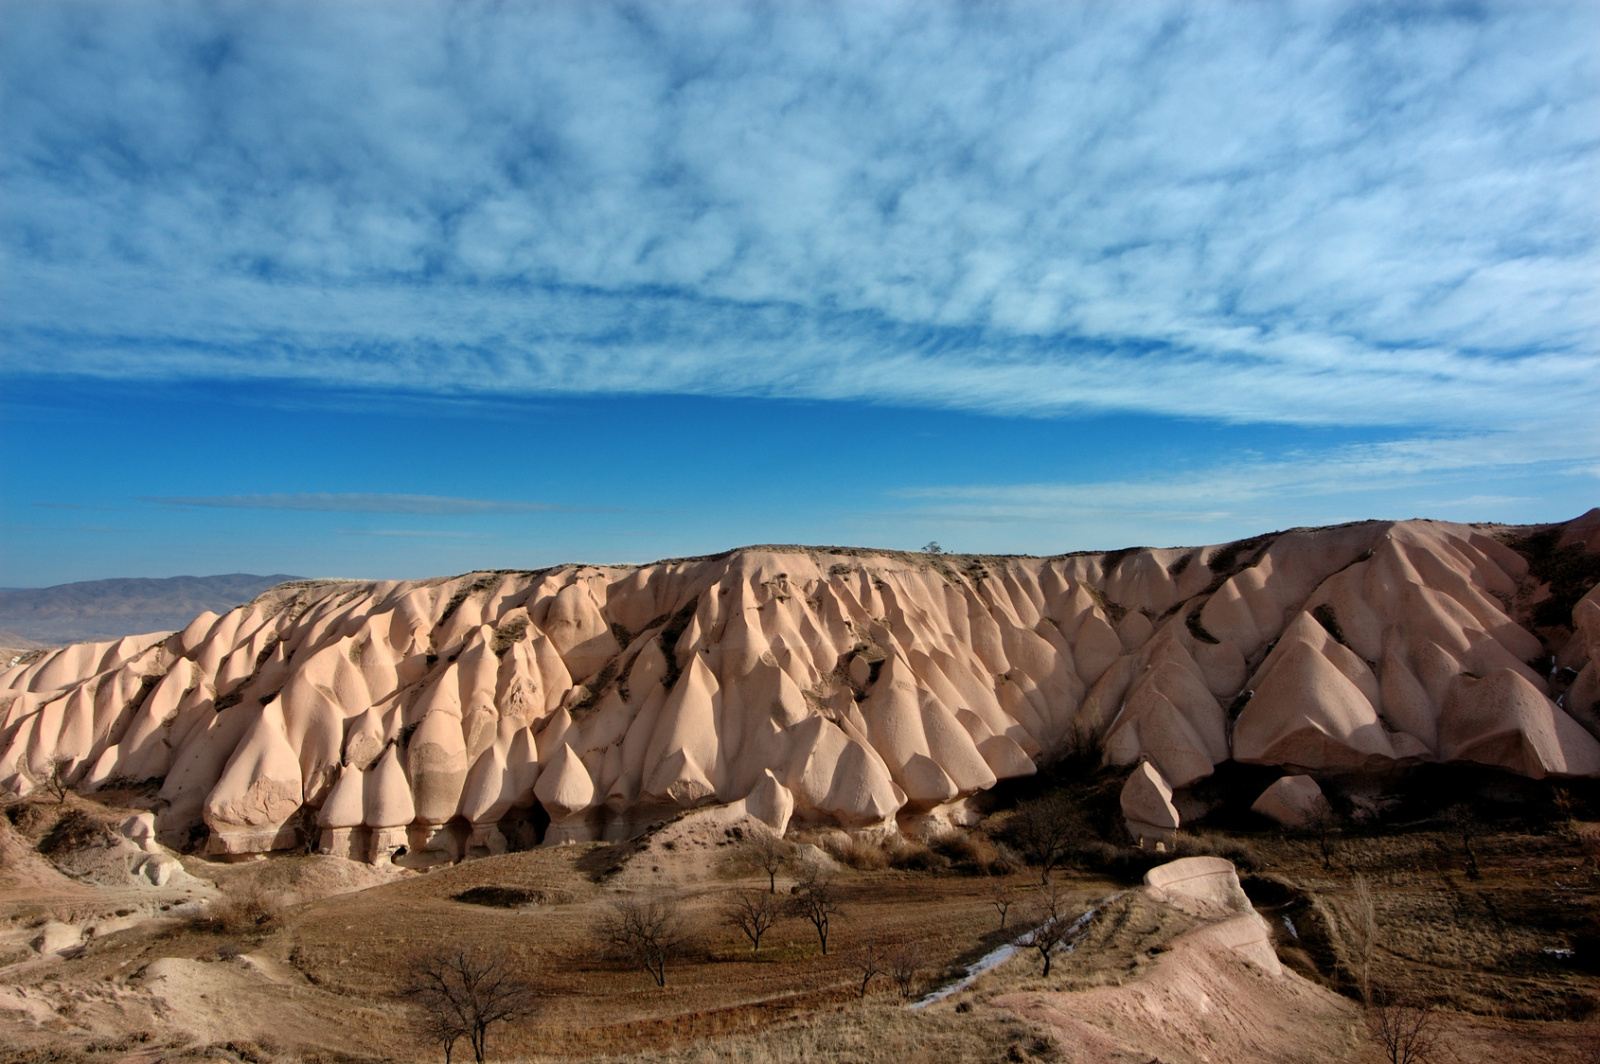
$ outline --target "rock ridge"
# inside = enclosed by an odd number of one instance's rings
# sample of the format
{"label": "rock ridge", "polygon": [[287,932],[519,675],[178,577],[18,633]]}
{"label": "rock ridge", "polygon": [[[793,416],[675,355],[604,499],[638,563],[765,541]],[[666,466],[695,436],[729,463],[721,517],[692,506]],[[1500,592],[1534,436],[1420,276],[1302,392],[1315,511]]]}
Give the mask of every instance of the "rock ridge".
{"label": "rock ridge", "polygon": [[[1229,758],[1322,777],[1379,772],[1423,761],[1469,761],[1535,777],[1600,776],[1600,597],[1589,574],[1600,559],[1600,509],[1560,525],[1513,528],[1412,520],[1287,530],[1229,544],[1035,557],[887,552],[856,548],[758,547],[642,565],[485,571],[426,581],[292,581],[220,616],[204,612],[181,630],[50,650],[0,672],[0,784],[25,793],[57,771],[85,791],[115,782],[161,780],[160,837],[174,843],[203,830],[213,854],[266,852],[315,832],[328,851],[375,860],[405,844],[411,861],[452,860],[536,843],[629,836],[683,809],[748,799],[792,822],[878,832],[963,819],[968,798],[1075,748],[1099,748],[1112,764],[1148,763],[1152,787],[1189,788]],[[1562,624],[1550,624],[1552,587],[1575,604]]]}

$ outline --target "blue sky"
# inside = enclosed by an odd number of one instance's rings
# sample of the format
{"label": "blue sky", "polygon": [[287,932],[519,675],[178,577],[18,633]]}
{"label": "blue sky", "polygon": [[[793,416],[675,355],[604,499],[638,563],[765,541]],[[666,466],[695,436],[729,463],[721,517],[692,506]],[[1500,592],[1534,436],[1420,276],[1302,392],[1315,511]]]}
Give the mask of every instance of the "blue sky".
{"label": "blue sky", "polygon": [[1369,517],[1556,521],[1600,503],[1600,8],[1592,4],[722,3],[698,4],[0,4],[0,585],[231,571],[386,577],[701,553],[757,541],[1030,552],[1222,540],[1267,529]]}

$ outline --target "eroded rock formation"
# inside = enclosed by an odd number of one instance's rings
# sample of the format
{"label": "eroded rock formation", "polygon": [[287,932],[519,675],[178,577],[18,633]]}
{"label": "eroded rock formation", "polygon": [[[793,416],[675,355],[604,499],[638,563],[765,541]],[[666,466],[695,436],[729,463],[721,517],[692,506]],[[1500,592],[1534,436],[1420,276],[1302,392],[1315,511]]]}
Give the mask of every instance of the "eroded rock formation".
{"label": "eroded rock formation", "polygon": [[1575,605],[1572,578],[1600,548],[1600,510],[1561,527],[1509,530],[1419,521],[1291,531],[1218,547],[1138,550],[1048,558],[918,555],[804,548],[749,548],[707,558],[632,567],[566,566],[538,572],[494,572],[426,582],[289,582],[220,617],[204,613],[181,632],[64,647],[0,672],[0,782],[25,792],[58,770],[77,787],[160,778],[162,839],[177,843],[207,832],[212,853],[260,852],[317,830],[328,850],[370,858],[399,846],[445,858],[544,841],[626,836],[682,808],[745,799],[768,820],[882,830],[959,815],[964,799],[1075,745],[1101,744],[1110,762],[1148,761],[1172,789],[1190,787],[1228,758],[1330,776],[1435,760],[1474,761],[1534,777],[1600,775],[1600,595],[1589,589]]}

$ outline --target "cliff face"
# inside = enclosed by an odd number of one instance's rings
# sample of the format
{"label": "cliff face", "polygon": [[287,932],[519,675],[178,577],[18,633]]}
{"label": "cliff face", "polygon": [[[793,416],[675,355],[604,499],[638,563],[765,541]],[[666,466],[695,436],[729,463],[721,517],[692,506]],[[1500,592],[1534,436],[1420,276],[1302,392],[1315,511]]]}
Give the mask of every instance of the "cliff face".
{"label": "cliff face", "polygon": [[325,849],[372,858],[401,845],[442,858],[530,842],[625,836],[682,807],[735,801],[779,828],[793,820],[875,830],[962,815],[964,799],[1075,745],[1098,743],[1117,764],[1146,757],[1174,789],[1195,784],[1227,758],[1325,775],[1372,772],[1413,761],[1471,761],[1531,776],[1600,775],[1600,592],[1584,586],[1600,548],[1600,509],[1562,527],[1509,530],[1425,522],[1375,522],[1278,534],[1224,546],[1043,558],[932,556],[805,548],[759,548],[640,567],[566,567],[407,583],[289,582],[220,617],[203,613],[181,632],[66,647],[0,672],[0,782],[25,792],[59,767],[81,789],[160,777],[163,838],[181,841],[204,824],[212,852],[257,852],[291,845],[315,812]]}

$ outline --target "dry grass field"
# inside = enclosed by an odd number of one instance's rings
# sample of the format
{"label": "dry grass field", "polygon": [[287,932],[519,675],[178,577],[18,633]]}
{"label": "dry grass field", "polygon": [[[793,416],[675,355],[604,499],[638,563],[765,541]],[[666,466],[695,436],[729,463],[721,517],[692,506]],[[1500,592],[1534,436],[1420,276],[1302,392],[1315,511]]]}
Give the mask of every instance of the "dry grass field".
{"label": "dry grass field", "polygon": [[[1036,954],[1024,952],[937,1006],[912,1012],[886,975],[875,978],[861,1001],[855,960],[866,945],[920,944],[917,993],[948,983],[1023,925],[1040,877],[1032,867],[977,875],[924,848],[846,847],[839,836],[804,835],[796,858],[830,862],[839,905],[824,956],[812,925],[789,916],[765,936],[759,953],[721,915],[732,895],[768,886],[743,837],[688,817],[634,843],[535,849],[415,874],[304,854],[228,864],[185,858],[191,884],[157,890],[114,882],[91,858],[121,811],[75,797],[8,808],[0,834],[0,1062],[220,1059],[247,1061],[441,1061],[444,1055],[417,1033],[417,1012],[401,994],[412,958],[439,943],[504,951],[537,992],[532,1015],[489,1032],[489,1059],[693,1062],[1122,1060],[1004,1005],[1041,992],[1082,994],[1085,1004],[1146,983],[1194,919],[1127,889],[1157,856],[1101,843],[1086,847],[1054,876],[1072,912],[1098,912],[1044,980]],[[1248,894],[1272,926],[1279,957],[1324,996],[1303,1037],[1313,1059],[1380,1060],[1360,1021],[1359,880],[1369,885],[1377,932],[1369,979],[1436,1007],[1445,1036],[1435,1060],[1578,1061],[1600,1050],[1600,966],[1594,958],[1600,829],[1583,799],[1544,788],[1555,804],[1491,805],[1462,832],[1454,820],[1406,808],[1330,837],[1326,862],[1318,839],[1236,822],[1182,842],[1184,851],[1220,851],[1236,859]],[[619,898],[667,898],[688,933],[660,988],[644,971],[609,959],[599,929]],[[54,923],[97,929],[81,945],[43,957],[28,944]],[[988,832],[1004,839],[1004,810],[979,829],[976,849],[994,855]],[[992,896],[1002,884],[1016,898],[1002,933]],[[787,896],[800,865],[790,864],[776,885]],[[1174,1060],[1171,1049],[1153,1049],[1140,1059]],[[971,840],[945,850],[972,853]],[[1116,1033],[1137,1040],[1137,1024]]]}

